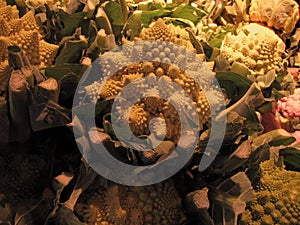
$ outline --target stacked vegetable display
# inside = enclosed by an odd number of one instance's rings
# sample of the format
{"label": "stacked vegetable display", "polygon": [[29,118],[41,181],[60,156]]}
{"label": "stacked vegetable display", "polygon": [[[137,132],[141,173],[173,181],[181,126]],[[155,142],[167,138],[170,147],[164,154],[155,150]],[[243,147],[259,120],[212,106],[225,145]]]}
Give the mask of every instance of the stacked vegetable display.
{"label": "stacked vegetable display", "polygon": [[[0,127],[0,223],[37,225],[44,224],[107,224],[155,225],[159,224],[222,225],[244,224],[255,225],[264,224],[295,225],[300,223],[299,216],[300,195],[299,182],[300,163],[299,126],[299,83],[300,52],[299,4],[294,0],[274,1],[250,0],[216,1],[212,0],[190,1],[77,1],[28,1],[0,0]],[[82,156],[75,142],[79,143],[88,151],[91,146],[82,137],[74,140],[73,128],[88,136],[91,141],[101,141],[115,158],[128,164],[138,166],[150,165],[155,166],[170,155],[176,146],[186,146],[191,142],[188,134],[180,134],[180,122],[175,107],[164,99],[156,97],[146,97],[136,102],[130,111],[126,112],[125,105],[119,104],[115,116],[109,111],[121,90],[131,83],[137,83],[137,88],[130,91],[129,99],[137,95],[139,90],[149,89],[151,93],[172,93],[171,103],[177,103],[190,123],[199,123],[197,144],[192,157],[184,167],[168,180],[145,187],[132,187],[114,183],[96,174]],[[214,161],[203,171],[197,170],[212,130],[211,113],[227,114],[226,130],[222,144]],[[163,137],[163,144],[144,151],[134,148],[138,143],[127,146],[115,135],[112,124],[112,115],[119,121],[128,115],[130,128],[136,137],[144,138],[150,136],[153,143]],[[72,108],[84,109],[91,103],[95,104],[95,128],[85,131],[84,125],[75,127],[71,117]],[[194,81],[199,77],[216,77],[222,90],[222,96],[212,86],[207,93]],[[134,53],[109,52],[117,47],[135,42]],[[104,72],[95,81],[90,68],[99,61]],[[173,82],[180,86],[187,94],[172,91],[167,82]],[[73,97],[78,90],[82,96],[77,105],[73,106]],[[186,95],[191,99],[196,112],[191,112],[191,107],[186,107]],[[128,61],[127,66],[117,69],[115,74],[110,74],[110,69]],[[222,100],[226,103],[226,109],[216,107]],[[76,90],[81,78],[85,79],[82,88]],[[149,60],[139,62],[139,52]],[[150,79],[148,84],[139,84],[139,79]],[[150,121],[157,116],[166,123],[157,120],[150,126]],[[189,114],[197,115],[199,121],[193,121]],[[214,102],[207,101],[209,94],[214,96]],[[185,71],[172,64],[184,65]],[[201,60],[201,67],[195,64],[196,60]],[[147,43],[141,49],[139,43]],[[185,137],[179,144],[180,135]]]}

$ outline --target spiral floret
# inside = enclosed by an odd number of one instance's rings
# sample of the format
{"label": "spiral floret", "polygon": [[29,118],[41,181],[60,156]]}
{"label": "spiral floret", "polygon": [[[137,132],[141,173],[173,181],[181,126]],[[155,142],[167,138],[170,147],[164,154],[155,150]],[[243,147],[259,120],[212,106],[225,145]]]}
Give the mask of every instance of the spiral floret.
{"label": "spiral floret", "polygon": [[248,206],[248,208],[245,213],[241,216],[240,225],[270,225],[274,224],[287,225],[295,225],[300,223],[299,217],[300,207],[300,191],[299,187],[300,183],[300,174],[293,171],[288,171],[283,168],[276,166],[274,160],[269,160],[260,164],[261,173],[259,182],[254,186],[255,192],[255,197],[252,202]]}
{"label": "spiral floret", "polygon": [[221,51],[225,57],[230,63],[237,62],[241,63],[248,67],[251,72],[256,75],[264,75],[269,71],[273,69],[280,71],[282,64],[282,60],[281,55],[284,51],[285,46],[282,40],[271,30],[263,26],[256,24],[252,23],[241,28],[236,35],[230,33],[226,35],[221,47]]}
{"label": "spiral floret", "polygon": [[[120,121],[124,122],[125,114],[129,115],[130,120],[128,122],[131,129],[136,136],[149,135],[149,126],[148,122],[157,117],[164,119],[166,124],[166,139],[174,141],[178,140],[181,127],[179,115],[187,115],[199,117],[200,130],[210,120],[211,110],[217,111],[222,101],[223,95],[217,91],[217,87],[210,84],[213,76],[212,71],[207,68],[203,61],[184,47],[175,45],[167,42],[156,42],[146,41],[144,42],[137,42],[134,46],[126,45],[122,48],[122,52],[108,52],[99,57],[99,64],[100,72],[99,80],[85,88],[88,96],[94,102],[98,95],[100,100],[107,100],[119,95],[124,100],[117,99],[116,121]],[[147,53],[152,60],[146,60],[142,62],[137,61],[129,63],[128,59],[132,58],[131,55],[136,55],[138,49],[139,53],[147,57]],[[129,111],[126,102],[130,102],[134,105],[133,110]],[[122,91],[129,84],[135,85]],[[214,101],[209,102],[206,94]],[[136,96],[142,98],[137,101]],[[98,87],[98,93],[94,92]],[[127,63],[125,67],[123,65]]]}
{"label": "spiral floret", "polygon": [[143,187],[131,187],[114,184],[106,188],[93,185],[89,190],[82,194],[75,208],[75,212],[83,222],[92,225],[98,225],[102,224],[111,225],[139,225],[162,224],[175,225],[184,217],[181,205],[181,200],[176,190],[172,181],[169,180],[162,183]]}

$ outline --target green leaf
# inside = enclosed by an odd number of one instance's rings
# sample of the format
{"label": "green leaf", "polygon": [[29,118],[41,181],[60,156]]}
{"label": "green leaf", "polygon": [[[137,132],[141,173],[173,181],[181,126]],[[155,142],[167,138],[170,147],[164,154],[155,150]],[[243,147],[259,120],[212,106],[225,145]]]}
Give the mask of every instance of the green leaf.
{"label": "green leaf", "polygon": [[62,28],[60,31],[61,36],[69,36],[73,34],[76,28],[78,28],[83,21],[85,17],[86,15],[87,17],[87,12],[80,12],[72,14],[68,14],[68,13],[61,9],[57,12],[57,15],[63,27]]}
{"label": "green leaf", "polygon": [[254,139],[252,145],[253,148],[256,149],[265,144],[269,144],[271,146],[277,146],[284,145],[286,146],[294,142],[295,140],[295,139],[290,133],[283,129],[277,129],[263,134]]}
{"label": "green leaf", "polygon": [[228,24],[226,27],[222,27],[222,28],[218,33],[214,35],[214,34],[211,35],[208,42],[211,47],[215,47],[220,48],[222,44],[222,42],[224,38],[227,34],[228,33],[233,31],[234,29],[232,25]]}
{"label": "green leaf", "polygon": [[95,16],[95,20],[98,30],[103,29],[104,29],[106,34],[108,35],[113,33],[113,31],[111,23],[106,13],[103,8],[99,7],[97,12]]}
{"label": "green leaf", "polygon": [[152,2],[146,2],[148,3],[142,2],[139,5],[138,3],[138,8],[136,9],[144,11],[150,11],[163,8],[164,7],[160,4],[156,4]]}
{"label": "green leaf", "polygon": [[280,156],[283,156],[284,158],[284,163],[286,167],[288,170],[292,170],[300,172],[300,150],[295,148],[290,147],[285,149],[280,150]]}
{"label": "green leaf", "polygon": [[220,53],[215,59],[215,67],[214,71],[217,72],[224,72],[222,73],[229,71],[230,69],[230,64],[226,59],[222,53]]}
{"label": "green leaf", "polygon": [[51,77],[59,81],[65,76],[68,75],[75,75],[79,77],[83,74],[87,67],[87,66],[82,65],[78,64],[66,64],[62,65],[58,65],[46,68],[45,70],[45,74],[47,78],[49,78]]}
{"label": "green leaf", "polygon": [[223,176],[230,174],[236,169],[242,166],[247,161],[250,156],[252,150],[251,145],[249,140],[245,140],[247,141],[242,142],[232,154],[228,157],[227,157],[220,162],[217,163],[217,168],[212,172],[220,174]]}
{"label": "green leaf", "polygon": [[140,18],[144,26],[147,25],[148,25],[155,19],[162,17],[169,16],[171,13],[171,11],[170,11],[162,8],[160,9],[159,9],[151,11],[144,12],[141,14],[141,18]]}
{"label": "green leaf", "polygon": [[55,61],[55,65],[61,65],[67,63],[80,63],[81,58],[83,49],[87,48],[87,40],[70,40],[65,43],[63,48],[60,52]]}
{"label": "green leaf", "polygon": [[[228,114],[232,112],[234,112],[241,116],[245,118],[245,122],[243,128],[243,133],[248,135],[252,135],[256,132],[260,132],[264,129],[262,127],[255,111],[255,107],[259,106],[264,102],[264,98],[259,88],[258,88],[256,83],[253,83],[247,91],[239,100],[229,107],[224,111]],[[223,111],[217,116],[220,117],[224,116],[224,115]]]}
{"label": "green leaf", "polygon": [[185,30],[189,33],[189,37],[191,41],[191,42],[196,50],[197,52],[197,54],[204,54],[204,50],[200,42],[198,41],[196,36],[192,28],[188,27]]}
{"label": "green leaf", "polygon": [[120,7],[121,17],[123,24],[124,25],[128,18],[129,12],[127,5],[125,0],[118,0],[119,5]]}
{"label": "green leaf", "polygon": [[253,82],[247,78],[239,74],[232,72],[217,72],[216,74],[216,78],[220,84],[221,88],[225,89],[227,96],[231,99],[231,103],[235,102],[243,96],[248,90],[252,84]]}
{"label": "green leaf", "polygon": [[106,107],[110,101],[108,99],[107,101],[105,100],[103,101],[101,101],[96,103],[95,112],[95,116],[97,116],[101,114],[101,113]]}
{"label": "green leaf", "polygon": [[[199,22],[200,18],[196,13],[197,11],[197,9],[192,6],[188,5],[180,5],[175,9],[176,10],[172,12],[171,17],[177,18],[181,18],[190,20],[191,21],[195,24]],[[199,14],[201,15],[200,12]]]}
{"label": "green leaf", "polygon": [[190,20],[181,18],[180,18],[164,17],[164,20],[166,24],[172,23],[173,25],[183,27],[183,28],[190,27],[195,27],[195,25]]}
{"label": "green leaf", "polygon": [[256,108],[256,110],[262,114],[264,114],[264,113],[272,111],[274,107],[273,108],[273,104],[272,101],[267,101],[260,106],[261,107]]}
{"label": "green leaf", "polygon": [[124,24],[121,14],[121,10],[120,6],[118,2],[108,1],[102,5],[102,6],[106,14],[111,22],[112,25],[115,26],[123,26]]}
{"label": "green leaf", "polygon": [[[116,138],[115,132],[112,125],[111,120],[111,116],[114,116],[110,113],[108,113],[103,116],[103,126],[105,133],[106,133],[111,136],[111,137]],[[119,127],[118,126],[118,130],[120,130],[123,128]],[[118,131],[121,132],[123,131]],[[128,138],[130,137],[125,137]]]}
{"label": "green leaf", "polygon": [[248,68],[248,66],[247,68],[244,64],[237,62],[233,62],[233,63],[231,67],[231,71],[238,74],[245,76],[249,75],[251,73]]}
{"label": "green leaf", "polygon": [[142,29],[142,24],[141,20],[142,14],[141,12],[137,13],[134,13],[128,20],[125,26],[124,25],[123,35],[129,39],[131,41],[132,41],[134,37],[139,35]]}
{"label": "green leaf", "polygon": [[72,99],[73,99],[73,97],[77,88],[77,87],[79,80],[78,76],[72,75],[66,75],[61,79],[59,83],[60,87],[60,91],[59,102],[62,103],[66,103]]}

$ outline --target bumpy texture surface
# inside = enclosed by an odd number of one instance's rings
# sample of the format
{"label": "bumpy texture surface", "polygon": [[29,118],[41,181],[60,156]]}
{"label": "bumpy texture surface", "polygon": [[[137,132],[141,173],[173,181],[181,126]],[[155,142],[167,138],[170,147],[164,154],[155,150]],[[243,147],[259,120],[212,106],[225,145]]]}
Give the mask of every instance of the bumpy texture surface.
{"label": "bumpy texture surface", "polygon": [[276,224],[283,225],[296,225],[300,223],[300,219],[299,215],[300,209],[300,175],[298,172],[288,171],[275,165],[274,160],[268,160],[260,164],[261,172],[260,182],[255,187],[255,198],[248,207],[248,208],[241,218],[240,225],[272,225]]}
{"label": "bumpy texture surface", "polygon": [[266,23],[269,27],[273,27],[277,29],[282,29],[286,33],[292,32],[299,18],[299,6],[295,0],[271,0],[267,1],[257,0],[252,0],[250,10],[249,12],[251,21],[262,22]]}
{"label": "bumpy texture surface", "polygon": [[300,108],[299,110],[300,104],[300,89],[298,88],[297,88],[294,93],[294,94],[284,97],[278,100],[276,106],[276,116],[277,118],[280,122],[280,126],[284,129],[290,132],[294,132],[295,130],[295,126],[299,124],[300,120]]}
{"label": "bumpy texture surface", "polygon": [[280,70],[282,61],[281,55],[285,48],[283,41],[270,29],[260,25],[254,23],[250,23],[252,24],[246,25],[239,30],[237,36],[230,33],[226,35],[222,45],[221,50],[223,54],[230,63],[237,62],[243,63],[250,69],[253,74],[262,75],[266,74],[269,70],[275,69],[276,71]]}
{"label": "bumpy texture surface", "polygon": [[7,6],[3,4],[3,7],[0,8],[0,18],[3,18],[6,22],[10,21],[14,19],[18,19],[19,17],[18,18],[19,11],[18,11],[16,6]]}
{"label": "bumpy texture surface", "polygon": [[21,31],[20,33],[6,37],[0,37],[0,42],[1,50],[1,59],[5,61],[8,57],[8,52],[7,47],[9,46],[16,45],[20,47],[24,51],[27,56],[30,63],[34,64],[35,65],[39,64],[40,60],[39,59],[39,33],[36,31]]}
{"label": "bumpy texture surface", "polygon": [[75,208],[75,212],[82,221],[90,225],[153,225],[161,224],[172,225],[177,225],[184,217],[181,205],[181,200],[175,189],[172,181],[169,180],[162,183],[143,187],[130,187],[113,184],[111,184],[106,187],[96,183],[81,195]]}
{"label": "bumpy texture surface", "polygon": [[0,3],[0,7],[8,6],[7,5],[6,0],[1,0]]}
{"label": "bumpy texture surface", "polygon": [[8,54],[7,47],[12,45],[16,45],[23,49],[31,64],[35,65],[39,65],[43,67],[52,65],[57,52],[59,46],[47,43],[43,40],[41,40],[40,29],[36,22],[33,11],[28,11],[23,17],[19,18],[19,13],[16,6],[7,6],[3,5],[5,6],[0,7],[0,61],[4,61],[8,59]]}
{"label": "bumpy texture surface", "polygon": [[171,24],[170,25],[166,25],[163,19],[159,18],[158,20],[150,25],[149,28],[144,28],[140,34],[140,38],[144,40],[152,40],[169,41],[179,45],[187,47],[190,50],[194,50],[194,49],[190,41],[188,33],[185,30]]}
{"label": "bumpy texture surface", "polygon": [[294,119],[298,117],[300,117],[300,88],[296,89],[293,95],[290,95],[286,97],[284,97],[278,100],[277,105],[277,111],[282,114],[285,118]]}
{"label": "bumpy texture surface", "polygon": [[[87,94],[91,101],[97,101],[97,95],[102,99],[106,99],[117,95],[129,82],[134,82],[135,86],[128,91],[123,95],[126,99],[129,102],[139,95],[143,94],[145,97],[137,102],[132,110],[126,111],[124,102],[119,102],[116,108],[120,120],[129,117],[129,124],[132,130],[135,135],[146,135],[150,134],[148,122],[155,117],[165,118],[166,122],[166,138],[173,141],[177,140],[180,129],[179,117],[173,104],[177,105],[177,109],[190,115],[196,115],[199,119],[200,129],[207,122],[210,116],[211,109],[215,110],[220,106],[219,102],[223,97],[213,87],[208,87],[205,92],[199,86],[195,79],[202,85],[207,85],[206,79],[211,79],[212,73],[203,63],[199,58],[202,63],[195,63],[197,55],[189,54],[185,48],[163,42],[159,43],[155,42],[147,42],[140,46],[134,46],[131,52],[126,53],[126,49],[123,49],[127,58],[121,53],[114,53],[104,54],[100,59],[101,68],[104,76],[100,82],[95,82],[85,88]],[[156,57],[161,63],[147,61],[140,63],[128,63],[129,60],[139,61],[140,55],[150,59]],[[168,101],[159,98],[147,97],[147,95],[168,96]],[[212,95],[215,102],[209,105],[206,95]],[[114,70],[118,72],[106,81],[106,75],[110,75],[109,71]],[[170,65],[173,61],[187,70],[183,71],[174,65]],[[179,85],[181,90],[174,89],[172,83]],[[129,65],[124,68],[117,70],[119,68],[118,64],[125,65]],[[189,99],[193,101],[194,110],[192,106],[188,104]],[[97,91],[102,83],[102,87],[98,93]],[[156,131],[160,125],[156,124]],[[144,78],[144,81],[138,78]]]}
{"label": "bumpy texture surface", "polygon": [[58,51],[59,47],[60,46],[52,44],[45,42],[47,41],[41,40],[39,43],[40,61],[40,66],[43,67],[47,67],[52,65]]}

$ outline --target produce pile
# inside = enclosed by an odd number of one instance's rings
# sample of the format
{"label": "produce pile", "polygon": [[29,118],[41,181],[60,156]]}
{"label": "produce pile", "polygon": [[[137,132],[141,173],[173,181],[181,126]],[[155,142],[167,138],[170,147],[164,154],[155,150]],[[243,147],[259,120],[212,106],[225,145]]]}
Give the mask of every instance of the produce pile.
{"label": "produce pile", "polygon": [[[0,224],[37,225],[45,224],[70,225],[98,224],[139,225],[244,225],[300,225],[300,110],[300,20],[299,3],[294,0],[272,1],[252,0],[231,0],[227,1],[209,0],[186,1],[182,0],[154,0],[150,1],[130,0],[107,1],[103,0],[46,0],[0,0],[0,199]],[[164,162],[170,163],[180,156],[174,149],[185,149],[196,143],[192,156],[182,168],[167,180],[147,186],[128,186],[111,181],[97,174],[89,163],[88,154],[97,142],[101,142],[115,159],[132,166],[150,166],[154,169]],[[219,119],[226,115],[225,132],[220,149],[206,151],[210,138],[217,140],[221,138],[213,135],[213,114]],[[115,129],[122,129],[127,119],[128,126],[135,138],[129,145],[120,140]],[[93,109],[95,127],[89,128],[78,118],[83,118]],[[200,170],[201,160],[210,156],[217,155],[208,167]],[[143,152],[141,141],[146,138],[151,142]],[[217,80],[221,91],[209,82],[213,78]],[[193,132],[183,129],[187,124],[193,128]],[[136,169],[136,176],[144,173],[143,169]],[[134,87],[123,92],[130,84]],[[75,109],[78,114],[72,116]]]}

